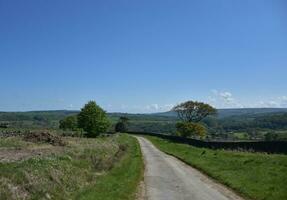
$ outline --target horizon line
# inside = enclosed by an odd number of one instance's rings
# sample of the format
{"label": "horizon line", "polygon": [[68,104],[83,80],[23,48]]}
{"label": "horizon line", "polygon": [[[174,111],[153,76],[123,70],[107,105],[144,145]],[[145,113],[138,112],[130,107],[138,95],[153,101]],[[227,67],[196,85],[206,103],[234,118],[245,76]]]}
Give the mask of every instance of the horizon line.
{"label": "horizon line", "polygon": [[[51,112],[62,111],[75,112],[79,112],[80,110],[81,109],[76,110],[62,109],[54,109],[56,110],[50,109],[46,109],[48,110],[33,110],[15,111],[1,111],[0,109],[0,113],[17,113],[34,112]],[[233,110],[250,109],[287,109],[287,107],[253,107],[239,108],[235,108],[229,107],[231,108],[215,108],[218,110]],[[137,112],[129,112],[111,111],[107,111],[104,109],[107,113],[114,113],[131,114],[153,114],[169,112],[172,110],[163,111],[159,112],[141,112],[143,113]]]}

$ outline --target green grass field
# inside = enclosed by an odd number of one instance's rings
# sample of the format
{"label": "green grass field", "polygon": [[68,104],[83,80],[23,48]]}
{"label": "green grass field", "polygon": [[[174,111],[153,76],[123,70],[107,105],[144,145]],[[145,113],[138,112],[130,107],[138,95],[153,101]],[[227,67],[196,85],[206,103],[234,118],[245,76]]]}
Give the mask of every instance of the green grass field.
{"label": "green grass field", "polygon": [[177,157],[194,167],[198,169],[222,183],[232,188],[243,196],[251,199],[264,200],[283,200],[287,199],[287,155],[277,155],[275,154],[271,155],[260,153],[237,152],[221,150],[214,150],[202,148],[197,148],[189,145],[173,143],[169,141],[155,137],[149,136],[144,136],[148,139],[161,150]]}
{"label": "green grass field", "polygon": [[[6,152],[9,159],[14,151],[21,152],[19,155],[24,154],[17,160],[5,160],[0,162],[0,199],[80,199],[116,199],[120,200],[133,199],[137,190],[137,186],[142,176],[143,170],[143,164],[138,143],[134,138],[124,134],[94,139],[78,138],[64,138],[67,145],[63,147],[57,146],[57,147],[47,144],[26,142],[17,137],[3,139],[0,138],[0,151],[2,158]],[[41,152],[42,150],[42,155],[34,155],[34,150]],[[32,157],[24,157],[33,153]]]}

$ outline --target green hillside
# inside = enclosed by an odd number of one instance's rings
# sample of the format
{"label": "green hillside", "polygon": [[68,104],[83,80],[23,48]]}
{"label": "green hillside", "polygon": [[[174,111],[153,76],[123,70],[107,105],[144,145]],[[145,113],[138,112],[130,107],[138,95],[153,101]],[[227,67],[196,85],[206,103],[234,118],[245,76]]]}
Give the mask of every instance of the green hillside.
{"label": "green hillside", "polygon": [[[263,139],[267,133],[272,134],[276,134],[276,138],[283,139],[287,138],[287,108],[252,108],[248,109],[219,109],[217,115],[209,117],[202,122],[208,130],[208,138],[219,139],[243,140],[256,139]],[[76,115],[80,111],[55,110],[57,111],[42,111],[20,112],[0,112],[0,125],[7,124],[12,128],[48,128],[57,129],[59,125],[59,120],[71,115]],[[178,120],[175,112],[162,112],[164,113],[142,114],[116,113],[107,113],[113,125],[117,122],[119,118],[123,116],[129,118],[129,123],[128,127],[130,131],[149,132],[172,134],[176,134],[175,124]],[[113,126],[111,126],[109,131],[113,131]]]}

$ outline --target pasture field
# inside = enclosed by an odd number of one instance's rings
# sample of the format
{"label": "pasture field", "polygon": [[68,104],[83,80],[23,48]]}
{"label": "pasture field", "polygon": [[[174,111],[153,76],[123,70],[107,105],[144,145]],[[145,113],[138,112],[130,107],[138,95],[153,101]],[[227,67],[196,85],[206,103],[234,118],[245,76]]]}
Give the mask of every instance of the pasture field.
{"label": "pasture field", "polygon": [[220,150],[214,150],[203,148],[199,148],[184,144],[178,144],[152,136],[144,136],[152,142],[157,147],[161,150],[180,159],[186,163],[198,169],[218,181],[230,187],[247,199],[268,200],[280,200],[287,199],[287,155],[255,153]]}
{"label": "pasture field", "polygon": [[[139,146],[137,142],[134,138],[124,134],[119,134],[107,137],[100,137],[95,139],[87,138],[81,138],[61,137],[59,142],[53,138],[46,141],[38,141],[26,139],[19,136],[0,138],[0,199],[100,199],[133,199],[136,193],[137,186],[142,176],[143,166]],[[43,139],[45,135],[40,138]]]}

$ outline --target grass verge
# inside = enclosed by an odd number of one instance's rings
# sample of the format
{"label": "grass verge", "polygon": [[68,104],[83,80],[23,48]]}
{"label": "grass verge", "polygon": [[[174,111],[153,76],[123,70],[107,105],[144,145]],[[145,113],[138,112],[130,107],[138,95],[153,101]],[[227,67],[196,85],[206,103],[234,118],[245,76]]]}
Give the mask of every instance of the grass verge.
{"label": "grass verge", "polygon": [[240,152],[221,150],[214,150],[203,148],[199,148],[184,144],[174,143],[166,140],[151,136],[143,136],[148,139],[161,150],[180,159],[203,172],[222,183],[230,187],[247,198],[261,200],[280,200],[287,199],[287,155],[270,154],[256,153]]}
{"label": "grass verge", "polygon": [[130,146],[127,152],[123,159],[106,175],[98,178],[96,184],[86,189],[77,195],[76,199],[87,200],[135,200],[135,192],[142,177],[144,166],[140,149],[139,145],[135,138],[129,137],[125,138],[129,140]]}

